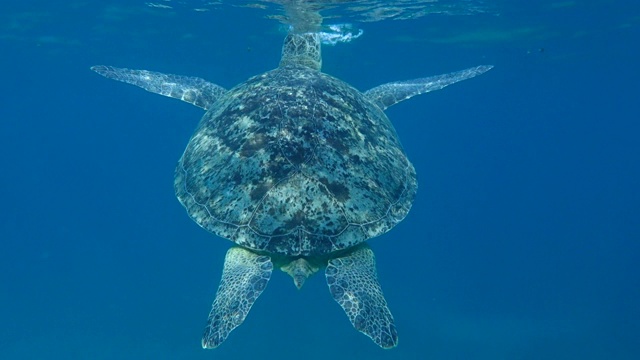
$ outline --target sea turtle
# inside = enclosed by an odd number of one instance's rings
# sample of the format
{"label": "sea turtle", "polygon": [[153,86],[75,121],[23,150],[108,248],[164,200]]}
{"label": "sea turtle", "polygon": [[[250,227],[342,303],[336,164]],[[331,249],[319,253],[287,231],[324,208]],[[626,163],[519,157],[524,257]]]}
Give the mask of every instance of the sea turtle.
{"label": "sea turtle", "polygon": [[480,66],[449,74],[381,85],[362,93],[345,82],[321,72],[321,41],[317,32],[298,33],[292,30],[285,38],[280,66],[228,90],[199,78],[170,75],[143,70],[96,66],[91,69],[106,77],[136,85],[149,91],[185,101],[207,110],[178,163],[175,173],[175,193],[191,218],[204,229],[235,243],[226,254],[221,280],[201,343],[204,348],[215,348],[225,340],[231,331],[241,324],[269,281],[274,265],[290,275],[299,289],[310,275],[324,268],[331,295],[343,308],[354,327],[368,336],[382,348],[396,347],[398,339],[394,321],[377,279],[374,254],[365,241],[385,233],[401,221],[409,211],[417,189],[415,169],[405,155],[394,128],[383,112],[386,108],[415,95],[439,89],[488,71],[492,66]]}

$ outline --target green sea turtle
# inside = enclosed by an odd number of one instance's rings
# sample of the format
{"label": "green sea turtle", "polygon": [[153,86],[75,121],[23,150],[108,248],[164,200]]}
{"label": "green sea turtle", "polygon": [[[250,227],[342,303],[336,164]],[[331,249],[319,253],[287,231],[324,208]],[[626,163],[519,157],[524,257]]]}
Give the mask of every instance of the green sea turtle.
{"label": "green sea turtle", "polygon": [[317,32],[297,33],[292,31],[285,37],[280,66],[228,90],[199,78],[162,74],[150,71],[98,66],[91,68],[103,76],[139,86],[149,91],[185,101],[207,110],[178,163],[175,173],[175,193],[191,218],[205,229],[236,244],[226,254],[221,280],[201,343],[204,348],[215,348],[225,340],[231,331],[241,324],[269,281],[274,266],[290,274],[299,289],[309,276],[324,268],[331,295],[343,308],[354,327],[383,348],[396,347],[398,340],[395,324],[377,279],[374,254],[365,241],[385,233],[401,221],[410,210],[417,188],[415,169],[405,155],[393,126],[382,110],[415,95],[439,89],[488,71],[492,66],[480,66],[449,74],[381,85],[362,93],[345,82],[321,72],[321,41]]}

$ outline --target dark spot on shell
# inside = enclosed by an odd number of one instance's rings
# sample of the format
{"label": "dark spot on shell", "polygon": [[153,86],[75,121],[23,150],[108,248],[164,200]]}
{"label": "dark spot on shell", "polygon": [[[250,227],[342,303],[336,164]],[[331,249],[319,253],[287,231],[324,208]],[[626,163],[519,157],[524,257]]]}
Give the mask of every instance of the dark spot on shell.
{"label": "dark spot on shell", "polygon": [[326,186],[326,187],[337,200],[341,202],[345,202],[350,199],[349,189],[342,184],[333,182],[329,182],[327,178],[324,177],[319,179],[320,182]]}
{"label": "dark spot on shell", "polygon": [[305,213],[301,210],[300,210],[296,212],[293,218],[291,223],[297,225],[301,225],[305,219]]}
{"label": "dark spot on shell", "polygon": [[250,196],[252,201],[260,201],[269,190],[268,186],[264,184],[259,184],[251,191]]}
{"label": "dark spot on shell", "polygon": [[337,151],[341,154],[347,154],[349,149],[344,143],[341,139],[349,138],[347,133],[344,131],[338,131],[334,136],[330,136],[325,139],[328,145],[335,149]]}
{"label": "dark spot on shell", "polygon": [[289,161],[295,165],[299,165],[305,162],[306,158],[306,152],[304,147],[297,144],[286,144],[282,146],[283,152]]}
{"label": "dark spot on shell", "polygon": [[243,178],[240,172],[235,172],[233,175],[232,180],[236,185],[241,184],[243,182]]}

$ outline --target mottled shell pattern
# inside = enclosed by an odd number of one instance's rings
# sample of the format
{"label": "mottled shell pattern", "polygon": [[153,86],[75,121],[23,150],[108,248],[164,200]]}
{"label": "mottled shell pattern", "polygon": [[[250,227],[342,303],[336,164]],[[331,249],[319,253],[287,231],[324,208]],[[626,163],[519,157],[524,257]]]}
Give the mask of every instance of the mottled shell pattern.
{"label": "mottled shell pattern", "polygon": [[288,256],[320,256],[351,247],[388,231],[405,217],[410,209],[417,189],[415,170],[404,153],[393,126],[380,108],[361,93],[346,83],[310,67],[293,62],[252,78],[230,90],[205,114],[176,167],[175,188],[177,197],[197,224],[215,234],[255,251]]}

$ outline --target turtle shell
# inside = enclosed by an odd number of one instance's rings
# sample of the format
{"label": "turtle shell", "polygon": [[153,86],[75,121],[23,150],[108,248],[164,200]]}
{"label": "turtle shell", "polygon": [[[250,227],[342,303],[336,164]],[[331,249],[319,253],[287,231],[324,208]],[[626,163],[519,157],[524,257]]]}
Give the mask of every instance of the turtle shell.
{"label": "turtle shell", "polygon": [[417,189],[415,170],[406,157],[392,125],[381,109],[365,98],[360,92],[339,79],[305,67],[287,66],[254,77],[232,89],[205,114],[176,167],[175,182],[176,195],[194,221],[210,232],[253,250],[292,256],[318,256],[351,247],[387,231],[404,218],[409,211]]}

